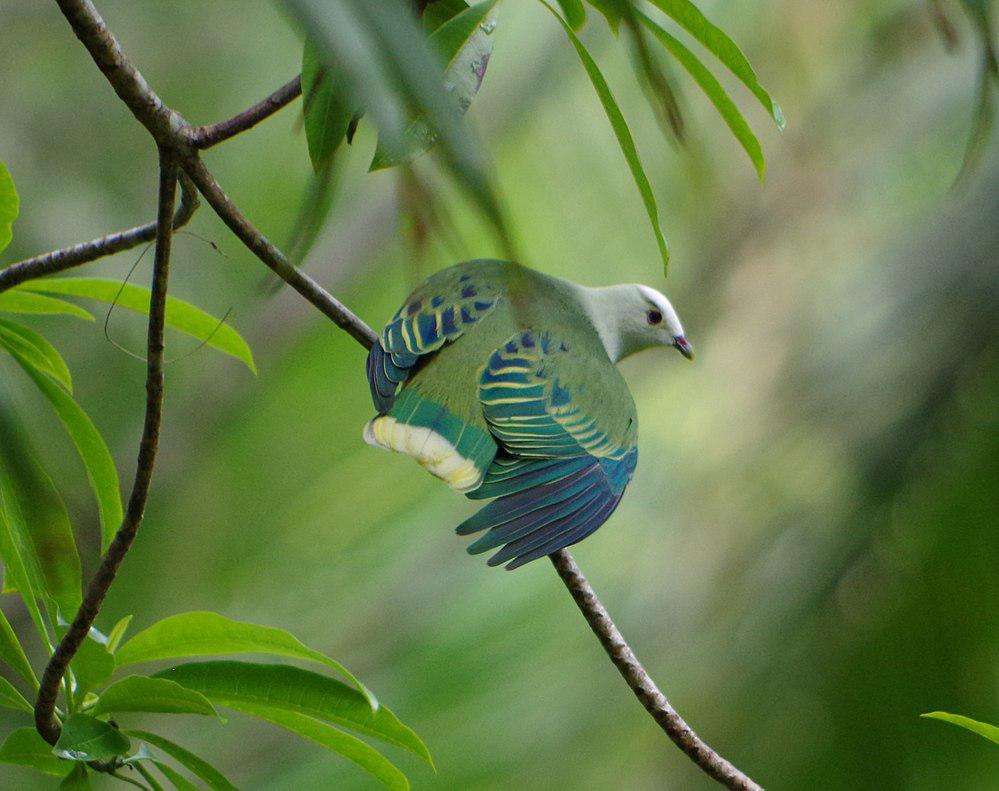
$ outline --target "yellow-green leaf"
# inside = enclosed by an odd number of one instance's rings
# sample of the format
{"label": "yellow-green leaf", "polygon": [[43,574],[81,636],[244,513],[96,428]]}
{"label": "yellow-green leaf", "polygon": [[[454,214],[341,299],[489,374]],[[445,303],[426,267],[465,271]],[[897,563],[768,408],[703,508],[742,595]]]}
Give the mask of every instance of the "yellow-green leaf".
{"label": "yellow-green leaf", "polygon": [[42,315],[67,315],[89,321],[94,321],[93,316],[86,310],[74,304],[42,294],[14,289],[0,293],[0,312]]}
{"label": "yellow-green leaf", "polygon": [[215,708],[205,696],[198,692],[167,680],[138,675],[132,675],[115,682],[107,687],[101,694],[91,713],[96,716],[107,713],[125,711],[159,712],[168,713],[187,713],[217,716]]}
{"label": "yellow-green leaf", "polygon": [[12,178],[6,166],[0,160],[0,251],[6,248],[12,239],[12,226],[19,213],[19,198]]}
{"label": "yellow-green leaf", "polygon": [[236,787],[230,782],[216,769],[207,762],[179,745],[164,737],[145,731],[135,729],[126,731],[127,735],[140,739],[160,749],[201,779],[214,791],[237,791]]}
{"label": "yellow-green leaf", "polygon": [[70,372],[63,358],[51,343],[41,335],[30,328],[15,322],[0,319],[0,345],[14,355],[19,356],[37,370],[53,378],[69,392],[72,393],[72,380]]}
{"label": "yellow-green leaf", "polygon": [[940,720],[968,730],[999,745],[999,727],[964,716],[941,711],[921,714],[920,717]]}

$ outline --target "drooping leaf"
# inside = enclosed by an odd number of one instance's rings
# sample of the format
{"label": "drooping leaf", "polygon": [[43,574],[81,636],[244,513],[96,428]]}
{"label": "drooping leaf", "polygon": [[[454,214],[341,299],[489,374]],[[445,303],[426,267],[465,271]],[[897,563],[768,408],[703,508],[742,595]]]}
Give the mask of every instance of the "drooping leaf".
{"label": "drooping leaf", "polygon": [[[30,560],[31,552],[20,520],[15,526],[8,518],[8,511],[12,512],[15,519],[21,519],[13,488],[5,473],[3,454],[0,453],[0,557],[3,561],[6,574],[3,593],[16,592],[20,594],[30,615],[40,637],[47,644],[49,639],[38,603],[40,588],[37,569]],[[3,449],[3,436],[0,436],[0,452]]]}
{"label": "drooping leaf", "polygon": [[[8,620],[2,611],[0,611],[0,659],[8,665],[35,689],[38,689],[38,681],[21,645]],[[5,557],[0,551],[0,560]],[[0,514],[0,523],[3,519]],[[5,528],[0,528],[1,532]]]}
{"label": "drooping leaf", "polygon": [[741,50],[727,34],[708,20],[691,0],[649,0],[656,6],[676,22],[727,67],[753,94],[770,115],[779,129],[783,130],[785,126],[785,119],[779,106],[759,82],[755,71]]}
{"label": "drooping leaf", "polygon": [[68,367],[59,352],[42,336],[30,328],[14,322],[0,319],[0,346],[9,351],[12,355],[19,356],[37,370],[51,377],[61,384],[68,392],[72,393],[72,379]]}
{"label": "drooping leaf", "polygon": [[[228,324],[184,301],[168,295],[166,310],[166,326],[191,336],[208,345],[243,362],[252,371],[256,371],[251,350],[240,334]],[[79,277],[58,277],[33,280],[20,285],[10,293],[17,293],[26,291],[65,294],[116,305],[148,316],[150,293],[147,288],[129,283],[124,284],[110,279]]]}
{"label": "drooping leaf", "polygon": [[345,137],[348,125],[354,113],[354,109],[343,91],[339,80],[334,79],[328,66],[322,59],[316,45],[312,39],[307,38],[303,49],[302,66],[302,86],[304,125],[308,149],[315,173],[319,174],[330,164],[333,154]]}
{"label": "drooping leaf", "polygon": [[79,701],[83,700],[87,692],[96,688],[105,683],[113,674],[115,667],[114,658],[108,650],[107,646],[88,636],[83,642],[70,664],[76,683],[76,696]]}
{"label": "drooping leaf", "polygon": [[[460,12],[436,29],[429,37],[428,42],[443,64],[444,89],[460,113],[464,113],[470,105],[482,82],[492,52],[493,38],[497,23],[496,6],[498,0],[486,0]],[[378,170],[407,162],[433,145],[437,136],[436,131],[418,116],[408,124],[402,145],[398,147],[379,145],[369,169]]]}
{"label": "drooping leaf", "polygon": [[0,748],[0,763],[26,766],[48,775],[63,777],[73,768],[73,763],[60,759],[53,754],[51,745],[45,742],[34,727],[20,727],[10,733]]}
{"label": "drooping leaf", "polygon": [[360,692],[334,679],[292,666],[226,661],[211,661],[181,665],[157,673],[155,677],[166,678],[202,693],[216,704],[233,707],[243,704],[260,705],[297,712],[334,723],[407,749],[433,765],[427,748],[413,731],[401,723],[391,711],[382,705],[374,711]]}
{"label": "drooping leaf", "polygon": [[404,774],[384,756],[365,742],[336,728],[301,713],[241,702],[229,705],[235,709],[272,723],[312,741],[348,759],[372,775],[387,788],[397,791],[408,791],[409,783]]}
{"label": "drooping leaf", "polygon": [[765,176],[766,164],[761,145],[744,118],[721,84],[714,76],[688,48],[645,14],[640,14],[640,20],[652,33],[655,38],[669,51],[698,84],[710,100],[751,160],[762,183]]}
{"label": "drooping leaf", "polygon": [[12,178],[6,166],[0,160],[0,253],[8,246],[12,238],[12,226],[19,213],[19,198]]}
{"label": "drooping leaf", "polygon": [[424,10],[421,19],[425,33],[429,35],[443,24],[469,7],[468,3],[463,0],[432,0]]}
{"label": "drooping leaf", "polygon": [[118,711],[133,711],[175,713],[187,713],[217,716],[217,712],[209,700],[199,692],[186,688],[167,680],[138,675],[132,675],[115,682],[106,688],[102,693],[92,712],[95,716]]}
{"label": "drooping leaf", "polygon": [[631,133],[616,101],[607,83],[591,55],[572,29],[552,7],[542,0],[545,6],[560,23],[578,55],[596,91],[606,113],[640,194],[650,222],[664,266],[664,272],[668,271],[669,249],[661,227],[658,208],[652,188],[641,162]]}
{"label": "drooping leaf", "polygon": [[117,650],[128,626],[133,617],[131,614],[125,616],[117,622],[108,634],[108,650],[114,654]]}
{"label": "drooping leaf", "polygon": [[[81,601],[81,567],[73,533],[64,504],[49,477],[16,436],[6,432],[0,439],[4,451],[0,455],[0,489],[3,499],[4,518],[13,538],[13,544],[28,575],[33,593],[46,593],[62,613],[74,614]],[[54,391],[66,395],[57,386],[45,380]]]}
{"label": "drooping leaf", "polygon": [[78,762],[62,781],[58,787],[64,791],[89,791],[92,787],[89,780],[87,768],[85,764]]}
{"label": "drooping leaf", "polygon": [[58,755],[77,761],[102,760],[126,755],[130,748],[130,742],[127,736],[109,724],[89,715],[77,713],[70,716],[63,724],[60,736],[55,747]]}
{"label": "drooping leaf", "polygon": [[102,533],[102,551],[106,549],[120,525],[123,515],[117,471],[107,445],[89,417],[74,399],[41,374],[19,353],[15,357],[43,395],[47,398],[74,445],[86,470],[89,481],[97,501]]}
{"label": "drooping leaf", "polygon": [[581,0],[557,0],[567,21],[574,31],[579,31],[585,25],[586,19],[586,12]]}
{"label": "drooping leaf", "polygon": [[139,739],[163,751],[206,783],[214,791],[237,791],[236,787],[209,763],[179,745],[164,737],[145,731],[132,729],[124,732],[129,736]]}
{"label": "drooping leaf", "polygon": [[189,781],[171,766],[164,762],[154,758],[152,761],[157,768],[172,785],[178,791],[197,791],[197,786]]}
{"label": "drooping leaf", "polygon": [[0,292],[0,312],[42,315],[66,315],[93,322],[94,318],[88,311],[76,305],[60,299],[16,289]]}
{"label": "drooping leaf", "polygon": [[291,634],[281,629],[232,620],[213,612],[196,611],[169,616],[137,634],[121,646],[115,654],[118,667],[161,659],[241,653],[260,653],[309,660],[328,667],[348,678],[369,701],[371,708],[377,708],[377,701],[361,682],[340,663],[306,646]]}
{"label": "drooping leaf", "polygon": [[0,676],[0,706],[21,711],[32,712],[33,708],[18,690],[8,681],[4,678]]}
{"label": "drooping leaf", "polygon": [[920,717],[940,720],[952,724],[970,731],[999,745],[999,727],[964,716],[941,711],[921,714]]}

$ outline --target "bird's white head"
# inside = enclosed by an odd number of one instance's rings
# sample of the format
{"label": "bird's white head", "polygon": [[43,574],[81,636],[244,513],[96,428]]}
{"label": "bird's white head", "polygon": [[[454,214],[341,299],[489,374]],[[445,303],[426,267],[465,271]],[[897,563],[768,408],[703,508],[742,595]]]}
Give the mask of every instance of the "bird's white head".
{"label": "bird's white head", "polygon": [[587,311],[597,330],[611,359],[615,362],[629,355],[647,348],[665,346],[676,348],[686,359],[693,359],[693,350],[685,335],[680,319],[669,300],[659,291],[641,284],[624,284],[588,290]]}

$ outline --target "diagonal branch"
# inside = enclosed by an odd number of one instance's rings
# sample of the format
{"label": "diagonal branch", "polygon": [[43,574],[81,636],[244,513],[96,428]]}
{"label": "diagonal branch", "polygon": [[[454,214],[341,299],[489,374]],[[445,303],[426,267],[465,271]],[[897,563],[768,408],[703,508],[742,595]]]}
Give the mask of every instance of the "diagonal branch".
{"label": "diagonal branch", "polygon": [[[152,241],[156,238],[157,222],[152,222],[101,237],[91,241],[64,248],[18,262],[0,270],[0,293],[31,279],[61,272]],[[181,200],[173,219],[173,229],[177,230],[189,222],[199,205],[197,192],[190,180],[185,177],[181,179]]]}
{"label": "diagonal branch", "polygon": [[157,231],[148,325],[147,348],[146,409],[133,486],[123,521],[97,571],[89,584],[82,603],[65,635],[51,657],[44,671],[35,705],[35,722],[38,732],[52,745],[58,740],[61,730],[54,713],[59,686],[72,658],[80,648],[96,618],[109,588],[135,537],[142,520],[151,482],[158,444],[163,400],[163,380],[164,332],[167,288],[178,166],[171,152],[161,148]]}
{"label": "diagonal branch", "polygon": [[299,97],[302,91],[300,74],[258,103],[233,117],[215,124],[193,129],[191,134],[193,146],[200,149],[209,148],[249,129],[272,115]]}

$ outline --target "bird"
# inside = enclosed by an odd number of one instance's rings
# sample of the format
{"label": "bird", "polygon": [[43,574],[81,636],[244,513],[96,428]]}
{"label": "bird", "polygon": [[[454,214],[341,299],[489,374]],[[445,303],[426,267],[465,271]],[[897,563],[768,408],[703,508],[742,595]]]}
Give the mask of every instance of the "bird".
{"label": "bird", "polygon": [[634,400],[616,362],[649,347],[671,347],[690,360],[694,355],[673,305],[661,292],[641,284],[584,287],[511,262],[477,258],[434,273],[411,293],[373,344],[366,360],[366,373],[377,415],[366,424],[362,435],[369,444],[408,455],[436,477],[472,500],[492,500],[455,529],[459,535],[483,534],[466,548],[471,555],[497,549],[487,562],[511,570],[583,540],[607,521],[620,501],[637,465],[637,416]]}

